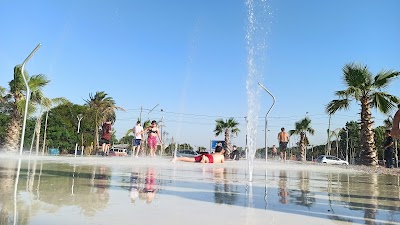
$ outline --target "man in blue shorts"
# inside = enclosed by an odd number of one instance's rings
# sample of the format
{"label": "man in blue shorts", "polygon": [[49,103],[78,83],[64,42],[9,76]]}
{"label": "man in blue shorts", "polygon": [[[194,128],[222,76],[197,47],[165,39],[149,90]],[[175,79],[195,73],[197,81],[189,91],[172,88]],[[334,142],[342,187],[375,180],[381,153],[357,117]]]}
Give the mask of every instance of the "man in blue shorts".
{"label": "man in blue shorts", "polygon": [[132,146],[132,157],[135,156],[135,149],[136,151],[136,157],[138,157],[141,147],[141,142],[143,135],[143,128],[140,121],[137,121],[137,122],[134,128],[133,129],[134,136]]}

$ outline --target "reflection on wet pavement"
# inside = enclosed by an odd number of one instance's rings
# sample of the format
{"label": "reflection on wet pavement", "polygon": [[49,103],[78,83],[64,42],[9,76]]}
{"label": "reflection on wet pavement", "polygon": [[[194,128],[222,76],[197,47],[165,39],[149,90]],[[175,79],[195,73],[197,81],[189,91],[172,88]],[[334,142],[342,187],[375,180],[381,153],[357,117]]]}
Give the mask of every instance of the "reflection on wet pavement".
{"label": "reflection on wet pavement", "polygon": [[[165,224],[184,224],[184,219],[175,221],[174,218],[187,218],[196,217],[200,212],[190,210],[206,206],[208,210],[220,210],[221,206],[233,210],[233,206],[247,209],[247,215],[229,215],[236,225],[240,220],[249,215],[249,209],[254,210],[255,215],[265,215],[265,220],[280,212],[312,218],[316,218],[341,224],[395,224],[400,222],[400,176],[354,173],[326,172],[311,170],[271,169],[266,171],[260,168],[255,170],[253,183],[248,183],[245,167],[228,164],[224,166],[215,166],[199,165],[178,167],[172,164],[164,164],[153,166],[128,164],[116,166],[112,164],[104,165],[91,165],[64,163],[41,160],[23,160],[19,175],[16,202],[13,197],[18,161],[0,159],[0,220],[2,225],[15,224],[107,224],[106,219],[113,215],[136,213],[137,221],[145,222],[144,215],[152,217],[156,216],[148,210],[162,209],[166,218],[160,223]],[[128,217],[119,217],[121,222],[127,224],[132,221]],[[183,207],[180,211],[174,211],[177,206]],[[275,224],[281,224],[285,221],[275,221]],[[184,205],[180,206],[180,201],[185,201]],[[60,221],[61,216],[67,218]],[[171,214],[176,217],[166,217]]]}

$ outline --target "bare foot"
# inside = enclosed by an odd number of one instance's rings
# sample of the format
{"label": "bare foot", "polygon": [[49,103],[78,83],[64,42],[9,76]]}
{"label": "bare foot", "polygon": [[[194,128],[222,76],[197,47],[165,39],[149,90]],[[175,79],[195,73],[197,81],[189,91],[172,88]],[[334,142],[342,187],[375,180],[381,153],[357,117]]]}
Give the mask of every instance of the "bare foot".
{"label": "bare foot", "polygon": [[204,155],[202,155],[202,158],[200,162],[202,163],[206,163],[206,158],[208,158]]}

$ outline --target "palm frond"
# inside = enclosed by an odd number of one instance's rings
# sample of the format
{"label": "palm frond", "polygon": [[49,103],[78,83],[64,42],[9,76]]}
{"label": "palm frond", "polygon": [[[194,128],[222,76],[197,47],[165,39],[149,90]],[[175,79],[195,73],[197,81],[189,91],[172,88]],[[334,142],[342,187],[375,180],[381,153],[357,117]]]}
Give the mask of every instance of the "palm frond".
{"label": "palm frond", "polygon": [[[23,99],[22,100],[16,103],[17,109],[22,116],[24,114],[26,101],[27,100]],[[36,108],[34,104],[28,103],[28,115],[32,115],[35,111],[36,113]]]}
{"label": "palm frond", "polygon": [[346,64],[343,68],[343,78],[346,85],[346,86],[360,88],[364,88],[363,86],[372,84],[372,76],[368,70],[367,67],[361,64],[357,63],[349,63],[351,64]]}
{"label": "palm frond", "polygon": [[130,133],[133,133],[133,127],[132,129],[128,129],[126,133],[125,134],[125,138],[127,135],[128,137]]}
{"label": "palm frond", "polygon": [[309,134],[313,135],[315,131],[311,126],[311,120],[307,117],[305,117],[305,118],[295,123],[295,129],[289,131],[289,135],[294,135],[292,134],[298,135],[302,133],[302,132],[306,133],[305,132],[311,133]]}
{"label": "palm frond", "polygon": [[39,90],[32,92],[31,91],[30,100],[31,101],[34,103],[40,103],[44,97],[44,95],[42,91],[37,91]]}
{"label": "palm frond", "polygon": [[70,101],[65,98],[61,97],[58,97],[50,99],[51,104],[50,107],[51,107],[55,105],[60,105],[70,103],[68,102]]}
{"label": "palm frond", "polygon": [[329,115],[333,115],[334,114],[339,110],[346,109],[347,111],[348,107],[349,109],[350,103],[349,99],[336,99],[338,100],[333,100],[327,105],[325,110]]}
{"label": "palm frond", "polygon": [[146,120],[143,124],[143,129],[145,129],[151,126],[151,121],[150,120]]}
{"label": "palm frond", "polygon": [[396,78],[400,75],[400,72],[395,71],[391,70],[382,70],[374,79],[374,86],[379,89],[385,88],[386,87]]}
{"label": "palm frond", "polygon": [[384,126],[387,128],[392,128],[393,123],[393,119],[389,117],[383,121]]}
{"label": "palm frond", "polygon": [[39,75],[35,75],[31,76],[28,82],[29,87],[30,87],[32,92],[33,92],[44,87],[45,86],[51,81],[47,79],[45,75],[41,74],[37,74]]}
{"label": "palm frond", "polygon": [[236,127],[240,124],[233,118],[230,118],[225,121],[222,119],[217,119],[216,121],[216,125],[214,131],[215,135],[218,136],[222,133],[225,132],[230,132],[233,134],[237,135],[240,130]]}
{"label": "palm frond", "polygon": [[398,103],[398,98],[395,96],[382,92],[375,92],[372,97],[371,105],[377,109],[381,112],[385,114],[389,113],[392,109],[396,108],[396,104]]}

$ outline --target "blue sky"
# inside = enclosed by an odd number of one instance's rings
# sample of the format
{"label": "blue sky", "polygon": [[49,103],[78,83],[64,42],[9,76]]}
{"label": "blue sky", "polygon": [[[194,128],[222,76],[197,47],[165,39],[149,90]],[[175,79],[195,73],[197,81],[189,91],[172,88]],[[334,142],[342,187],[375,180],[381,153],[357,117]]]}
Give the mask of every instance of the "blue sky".
{"label": "blue sky", "polygon": [[[118,1],[22,1],[0,0],[0,86],[5,87],[12,78],[14,66],[21,63],[39,42],[42,46],[26,67],[30,74],[44,74],[52,81],[44,91],[48,97],[65,97],[76,104],[83,104],[89,93],[104,91],[114,98],[118,106],[125,108],[126,112],[118,112],[115,126],[117,137],[122,137],[138,118],[142,107],[142,118],[159,120],[164,117],[166,131],[178,141],[208,147],[211,139],[223,139],[212,135],[216,119],[234,117],[239,123],[240,133],[232,142],[240,146],[245,146],[247,105],[246,82],[248,71],[246,40],[248,12],[245,1],[224,0]],[[269,144],[277,144],[276,136],[282,126],[288,130],[294,128],[294,123],[308,115],[316,132],[310,139],[313,145],[323,144],[327,138],[328,117],[324,111],[325,105],[334,98],[334,91],[343,89],[341,68],[347,63],[358,62],[368,65],[369,69],[375,74],[384,69],[400,70],[399,54],[400,50],[400,1],[394,0],[377,1],[353,0],[322,1],[318,0],[292,1],[267,0],[257,4],[265,7],[255,7],[255,15],[259,20],[258,28],[265,28],[267,47],[260,57],[265,61],[258,71],[263,77],[259,79],[276,97],[277,103],[269,115]],[[264,146],[264,116],[272,101],[265,92],[261,92],[257,142],[259,148]],[[346,121],[358,119],[359,106],[353,103],[351,110],[338,112],[332,119],[331,129],[343,127]],[[387,91],[400,97],[397,79]],[[376,125],[381,125],[386,116],[374,111]],[[150,114],[150,109],[159,104]]]}

